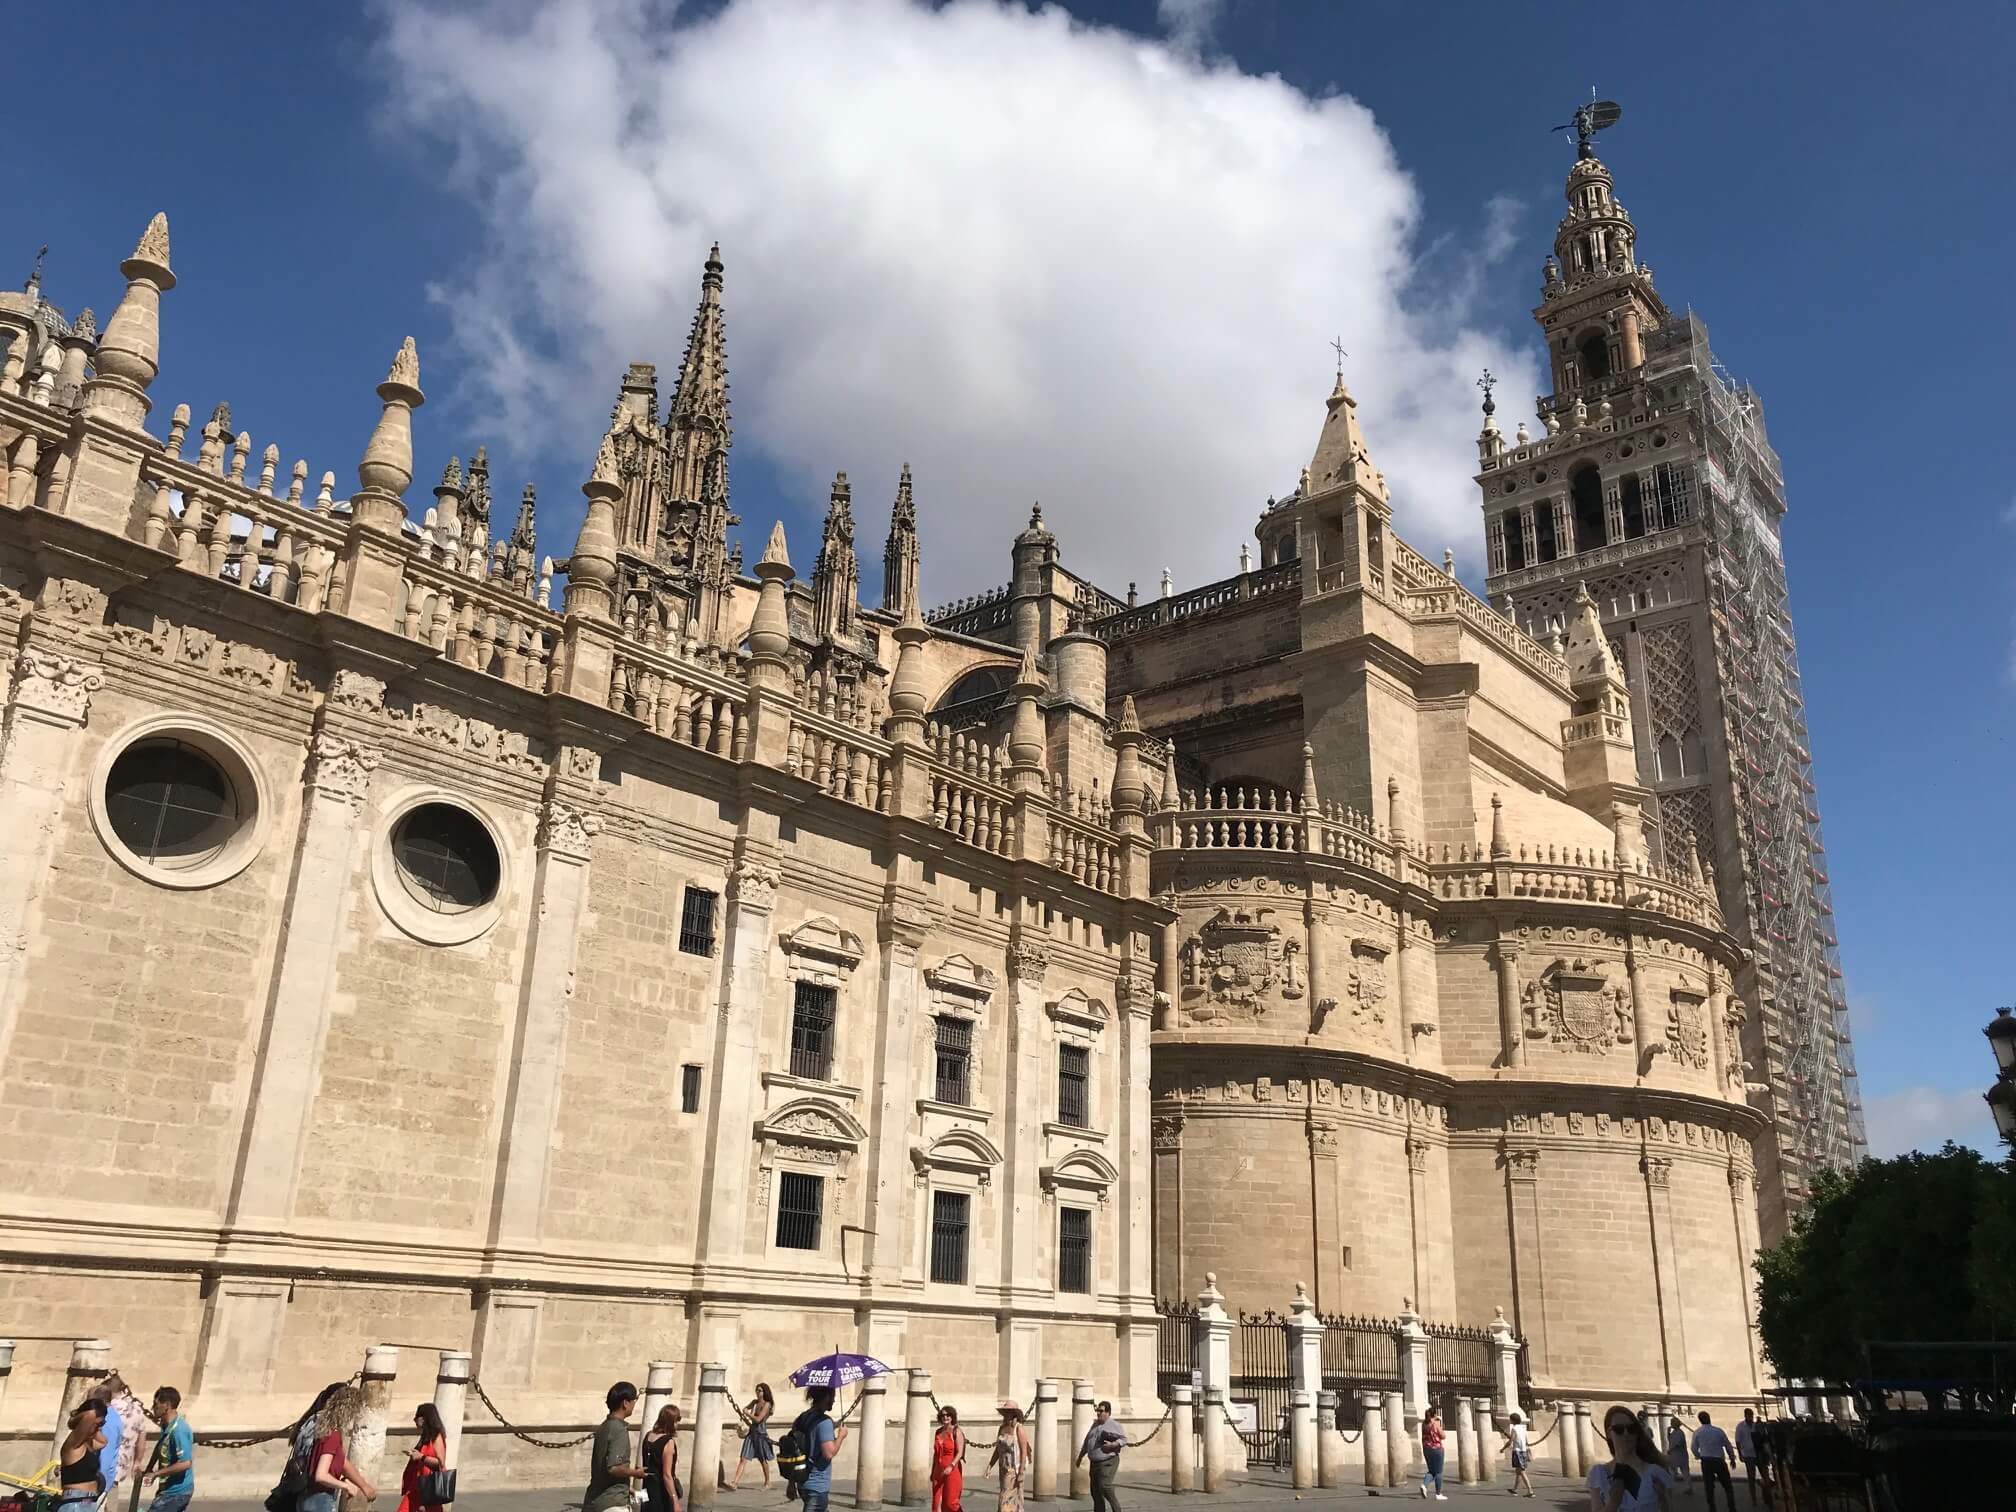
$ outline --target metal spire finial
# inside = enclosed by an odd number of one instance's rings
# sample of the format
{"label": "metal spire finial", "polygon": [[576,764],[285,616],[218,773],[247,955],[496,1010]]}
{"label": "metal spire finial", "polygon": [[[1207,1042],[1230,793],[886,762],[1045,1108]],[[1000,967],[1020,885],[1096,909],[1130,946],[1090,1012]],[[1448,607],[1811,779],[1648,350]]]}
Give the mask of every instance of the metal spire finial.
{"label": "metal spire finial", "polygon": [[1342,381],[1342,363],[1348,352],[1342,347],[1341,334],[1330,343],[1336,355],[1336,367],[1338,382]]}
{"label": "metal spire finial", "polygon": [[1477,381],[1477,385],[1483,393],[1483,413],[1488,416],[1495,414],[1495,402],[1492,394],[1498,381],[1488,367],[1482,370],[1482,375]]}

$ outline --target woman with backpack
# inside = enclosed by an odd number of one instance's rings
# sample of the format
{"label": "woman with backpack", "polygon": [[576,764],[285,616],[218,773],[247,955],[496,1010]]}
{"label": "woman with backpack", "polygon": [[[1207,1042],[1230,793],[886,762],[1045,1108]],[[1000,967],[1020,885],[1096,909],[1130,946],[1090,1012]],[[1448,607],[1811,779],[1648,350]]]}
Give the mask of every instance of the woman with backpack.
{"label": "woman with backpack", "polygon": [[342,1495],[356,1495],[368,1502],[376,1499],[377,1490],[362,1471],[347,1461],[347,1440],[356,1430],[364,1409],[363,1393],[346,1382],[328,1396],[314,1419],[315,1437],[307,1459],[307,1478],[296,1504],[296,1512],[337,1512]]}
{"label": "woman with backpack", "polygon": [[988,1463],[998,1470],[999,1496],[999,1512],[1023,1512],[1024,1481],[1031,1458],[1031,1448],[1019,1406],[1011,1402],[1001,1405],[1001,1426]]}

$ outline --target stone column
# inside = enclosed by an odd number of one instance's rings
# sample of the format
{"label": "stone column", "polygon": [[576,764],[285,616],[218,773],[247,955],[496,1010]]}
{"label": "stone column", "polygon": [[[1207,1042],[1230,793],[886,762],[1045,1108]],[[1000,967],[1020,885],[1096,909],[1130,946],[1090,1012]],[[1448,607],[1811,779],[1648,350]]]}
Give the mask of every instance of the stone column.
{"label": "stone column", "polygon": [[688,1505],[706,1508],[714,1503],[721,1470],[722,1434],[729,1416],[725,1366],[715,1361],[701,1364],[694,1418],[694,1440],[686,1479]]}
{"label": "stone column", "polygon": [[[600,818],[556,792],[544,805],[538,830],[525,966],[519,983],[491,1226],[492,1245],[534,1249],[542,1236],[546,1180],[552,1151],[581,916],[586,902],[592,840],[601,828]],[[599,763],[593,752],[573,746],[562,752],[559,767],[567,769],[576,750],[584,763]]]}
{"label": "stone column", "polygon": [[1226,1449],[1224,1441],[1227,1427],[1224,1388],[1207,1382],[1204,1388],[1203,1411],[1204,1415],[1203,1436],[1204,1492],[1215,1495],[1224,1488]]}
{"label": "stone column", "polygon": [[1376,1391],[1360,1391],[1358,1395],[1361,1420],[1361,1445],[1363,1453],[1363,1481],[1368,1488],[1378,1489],[1391,1485],[1389,1442],[1384,1425],[1381,1394]]}
{"label": "stone column", "polygon": [[1493,1484],[1497,1477],[1497,1464],[1499,1449],[1498,1429],[1494,1417],[1494,1404],[1490,1397],[1470,1398],[1475,1417],[1477,1434],[1477,1467],[1479,1483]]}
{"label": "stone column", "polygon": [[444,1468],[454,1468],[459,1462],[459,1450],[464,1428],[468,1387],[471,1371],[471,1354],[463,1351],[443,1351],[439,1357],[433,1402],[445,1428],[445,1451]]}
{"label": "stone column", "polygon": [[1525,565],[1531,567],[1539,563],[1536,519],[1533,505],[1529,503],[1520,507],[1518,517]]}
{"label": "stone column", "polygon": [[1328,1119],[1316,1118],[1313,1113],[1307,1131],[1312,1163],[1312,1199],[1317,1258],[1315,1277],[1317,1304],[1339,1310],[1345,1295],[1342,1262],[1342,1238],[1339,1193],[1339,1138],[1337,1125]]}
{"label": "stone column", "polygon": [[1657,1021],[1644,982],[1644,965],[1635,939],[1627,947],[1626,961],[1633,1020],[1636,1063],[1641,1075],[1649,1075],[1652,1057],[1664,1051],[1663,1025]]}
{"label": "stone column", "polygon": [[1170,1488],[1173,1493],[1187,1492],[1193,1489],[1196,1451],[1192,1389],[1188,1383],[1172,1384],[1170,1404],[1171,1461]]}
{"label": "stone column", "polygon": [[1468,1396],[1458,1396],[1451,1398],[1456,1442],[1456,1465],[1459,1484],[1472,1485],[1479,1482],[1477,1428],[1472,1400]]}
{"label": "stone column", "polygon": [[[1118,1143],[1115,1159],[1122,1173],[1116,1213],[1117,1291],[1135,1300],[1136,1322],[1120,1325],[1121,1368],[1118,1380],[1106,1392],[1132,1413],[1160,1412],[1155,1393],[1155,1343],[1152,1200],[1154,1150],[1150,1053],[1156,990],[1146,949],[1136,954],[1116,983],[1115,1014],[1120,1043],[1116,1066],[1118,1095],[1113,1126]],[[1139,930],[1130,929],[1124,938],[1132,942],[1142,938]]]}
{"label": "stone column", "polygon": [[1044,1376],[1037,1381],[1032,1430],[1033,1439],[1032,1500],[1054,1500],[1057,1493],[1058,1418],[1057,1381]]}
{"label": "stone column", "polygon": [[69,1417],[109,1372],[112,1346],[109,1341],[101,1339],[74,1340],[70,1363],[66,1371],[50,1453],[52,1458],[57,1457],[68,1433]]}
{"label": "stone column", "polygon": [[1494,1391],[1493,1400],[1495,1413],[1509,1420],[1509,1413],[1520,1410],[1518,1364],[1519,1343],[1501,1307],[1494,1309],[1494,1318],[1490,1326],[1494,1373]]}
{"label": "stone column", "polygon": [[[710,1069],[711,1096],[707,1112],[707,1141],[701,1185],[696,1257],[704,1265],[740,1256],[746,1242],[753,1143],[750,1132],[763,1107],[758,1077],[760,1035],[773,945],[772,915],[781,878],[772,851],[778,831],[777,817],[752,808],[746,815],[738,856],[729,876],[719,1022]],[[768,1214],[757,1213],[757,1224],[768,1223]]]}
{"label": "stone column", "polygon": [[1680,1260],[1675,1241],[1670,1188],[1672,1157],[1646,1154],[1641,1161],[1647,1188],[1654,1264],[1658,1283],[1657,1297],[1668,1389],[1691,1394],[1690,1375],[1685,1329]]}
{"label": "stone column", "polygon": [[639,1411],[634,1423],[636,1431],[633,1453],[640,1452],[636,1446],[641,1444],[642,1437],[650,1432],[661,1409],[674,1399],[678,1373],[678,1361],[652,1361],[647,1364],[646,1377]]}
{"label": "stone column", "polygon": [[1091,1494],[1091,1471],[1089,1459],[1078,1459],[1079,1452],[1093,1425],[1095,1395],[1091,1380],[1077,1377],[1073,1382],[1069,1437],[1064,1460],[1069,1466],[1069,1495],[1074,1498],[1089,1498]]}
{"label": "stone column", "polygon": [[911,1188],[909,1125],[916,1099],[912,1062],[917,1043],[922,995],[921,950],[932,919],[921,884],[921,863],[915,857],[897,855],[891,862],[893,876],[879,914],[880,966],[874,1027],[876,1083],[867,1096],[869,1178],[865,1244],[868,1278],[879,1287],[899,1282],[911,1231],[900,1214]]}
{"label": "stone column", "polygon": [[1580,1439],[1575,1417],[1574,1403],[1558,1400],[1555,1404],[1556,1415],[1555,1434],[1561,1474],[1570,1481],[1579,1481],[1586,1473],[1587,1468],[1582,1461]]}
{"label": "stone column", "polygon": [[1233,1322],[1222,1306],[1224,1298],[1217,1288],[1215,1272],[1207,1272],[1204,1289],[1199,1293],[1197,1318],[1194,1327],[1201,1340],[1199,1365],[1205,1389],[1219,1388],[1221,1403],[1229,1391],[1231,1337]]}
{"label": "stone column", "polygon": [[[889,1376],[877,1375],[864,1378],[861,1383],[861,1417],[856,1435],[855,1504],[862,1508],[880,1508],[884,1498],[887,1421],[887,1389]],[[906,1416],[905,1448],[908,1444],[908,1421]]]}
{"label": "stone column", "polygon": [[[1410,1131],[1403,1140],[1409,1175],[1410,1236],[1412,1249],[1415,1295],[1426,1306],[1432,1293],[1432,1267],[1429,1249],[1429,1210],[1427,1173],[1428,1141]],[[1421,1390],[1421,1411],[1426,1412],[1426,1342],[1424,1333],[1420,1346],[1422,1354]]]}
{"label": "stone column", "polygon": [[925,1504],[929,1502],[933,1423],[932,1396],[932,1375],[928,1370],[912,1369],[906,1397],[900,1496],[903,1506]]}
{"label": "stone column", "polygon": [[1291,1387],[1316,1392],[1321,1389],[1323,1377],[1322,1350],[1324,1326],[1304,1285],[1297,1281],[1286,1325],[1288,1344],[1289,1382]]}
{"label": "stone column", "polygon": [[1512,1243],[1515,1316],[1531,1351],[1531,1370],[1536,1381],[1547,1382],[1551,1374],[1551,1361],[1547,1348],[1546,1296],[1544,1247],[1538,1181],[1541,1158],[1538,1148],[1513,1146],[1507,1148],[1504,1156]]}
{"label": "stone column", "polygon": [[1521,1068],[1525,1062],[1523,1026],[1520,1013],[1518,965],[1520,950],[1517,940],[1500,938],[1490,948],[1490,958],[1496,970],[1502,1065],[1507,1068]]}
{"label": "stone column", "polygon": [[1159,1297],[1181,1295],[1188,1289],[1183,1262],[1183,1210],[1182,1145],[1185,1120],[1180,1111],[1160,1113],[1153,1118],[1153,1150],[1154,1294]]}
{"label": "stone column", "polygon": [[1319,1487],[1329,1489],[1341,1487],[1346,1460],[1346,1445],[1338,1425],[1339,1396],[1335,1391],[1323,1390],[1317,1393],[1316,1417],[1317,1421],[1317,1466]]}
{"label": "stone column", "polygon": [[1406,1484],[1415,1461],[1414,1436],[1404,1393],[1397,1391],[1385,1392],[1383,1403],[1383,1424],[1386,1434],[1389,1484],[1396,1487]]}
{"label": "stone column", "polygon": [[1396,1342],[1408,1416],[1411,1422],[1418,1423],[1429,1405],[1427,1360],[1429,1336],[1409,1300],[1400,1314]]}
{"label": "stone column", "polygon": [[[12,1027],[26,983],[30,910],[48,872],[61,826],[58,822],[67,786],[78,763],[75,751],[77,732],[88,718],[90,693],[102,685],[103,671],[70,648],[31,647],[10,658],[5,712],[0,717],[0,781],[8,795],[6,823],[0,825],[0,952],[0,1064],[5,1062]],[[92,593],[93,605],[102,604],[102,595]]]}
{"label": "stone column", "polygon": [[[399,1359],[399,1347],[389,1344],[377,1344],[366,1350],[360,1383],[364,1401],[363,1411],[346,1447],[346,1459],[375,1484],[383,1479],[380,1467],[384,1452],[391,1413]],[[343,1500],[343,1512],[362,1512],[367,1504],[361,1497],[347,1496]]]}
{"label": "stone column", "polygon": [[[1013,924],[1008,957],[1010,980],[1005,1009],[1010,1028],[1007,1039],[1004,1128],[1036,1131],[1052,1117],[1051,1100],[1054,1095],[1044,1056],[1049,1026],[1044,1011],[1044,982],[1050,955],[1035,912]],[[1002,1230],[999,1284],[1007,1288],[1027,1288],[1048,1295],[1053,1279],[1043,1274],[1039,1250],[1054,1230],[1055,1210],[1041,1191],[1041,1141],[1020,1138],[1007,1141],[1001,1216]],[[1013,1377],[1000,1383],[1004,1396],[1017,1389]]]}
{"label": "stone column", "polygon": [[1581,1401],[1576,1404],[1576,1423],[1580,1474],[1586,1475],[1588,1469],[1607,1454],[1607,1445],[1599,1435],[1596,1417],[1589,1402]]}
{"label": "stone column", "polygon": [[1603,488],[1605,507],[1605,519],[1606,545],[1614,545],[1624,539],[1624,522],[1620,483],[1615,477],[1604,479]]}
{"label": "stone column", "polygon": [[[328,993],[346,901],[345,888],[319,885],[321,879],[349,877],[354,869],[358,827],[380,751],[356,736],[330,725],[325,707],[324,722],[313,735],[304,780],[303,814],[280,938],[282,943],[265,1010],[265,1021],[248,1101],[248,1127],[227,1213],[227,1226],[279,1227],[291,1217],[300,1158],[310,1116],[328,1022]],[[357,672],[338,670],[328,696],[333,703],[366,710],[383,706],[383,683]],[[206,1340],[206,1353],[223,1341]]]}
{"label": "stone column", "polygon": [[1290,1391],[1290,1454],[1291,1486],[1298,1490],[1313,1488],[1318,1484],[1317,1462],[1318,1434],[1313,1393],[1309,1389],[1297,1387]]}

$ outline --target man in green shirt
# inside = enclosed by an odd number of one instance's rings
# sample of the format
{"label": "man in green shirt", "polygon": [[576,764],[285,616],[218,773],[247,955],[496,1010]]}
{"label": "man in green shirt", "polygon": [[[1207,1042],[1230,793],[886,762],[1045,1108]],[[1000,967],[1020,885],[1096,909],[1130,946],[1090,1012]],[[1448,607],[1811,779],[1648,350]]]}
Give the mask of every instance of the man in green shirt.
{"label": "man in green shirt", "polygon": [[630,1439],[627,1421],[636,1408],[638,1389],[626,1379],[613,1385],[605,1396],[609,1415],[596,1430],[591,1445],[590,1481],[582,1505],[585,1512],[610,1512],[614,1509],[626,1509],[630,1501],[630,1482],[644,1478],[646,1471],[629,1463]]}

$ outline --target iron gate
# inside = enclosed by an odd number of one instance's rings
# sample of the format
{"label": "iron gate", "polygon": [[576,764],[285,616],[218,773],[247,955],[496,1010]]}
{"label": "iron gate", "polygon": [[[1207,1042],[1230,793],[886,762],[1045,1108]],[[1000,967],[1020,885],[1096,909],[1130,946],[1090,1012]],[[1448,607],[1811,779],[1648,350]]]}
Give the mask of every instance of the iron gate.
{"label": "iron gate", "polygon": [[1427,1370],[1430,1400],[1439,1401],[1451,1393],[1472,1396],[1493,1394],[1495,1383],[1493,1336],[1487,1329],[1448,1324],[1426,1323],[1424,1327],[1428,1335]]}
{"label": "iron gate", "polygon": [[1322,1388],[1338,1394],[1338,1426],[1349,1433],[1362,1427],[1362,1411],[1357,1394],[1361,1391],[1397,1391],[1403,1389],[1396,1336],[1398,1320],[1318,1315],[1325,1328],[1322,1341]]}
{"label": "iron gate", "polygon": [[1246,1436],[1249,1463],[1284,1464],[1288,1453],[1286,1426],[1290,1395],[1289,1342],[1286,1320],[1270,1310],[1254,1316],[1241,1313],[1236,1333],[1237,1349],[1232,1365],[1229,1396],[1232,1404],[1249,1403],[1255,1408],[1255,1432]]}
{"label": "iron gate", "polygon": [[1166,1403],[1171,1401],[1171,1386],[1191,1383],[1195,1366],[1195,1330],[1198,1311],[1194,1303],[1158,1303],[1157,1394]]}

